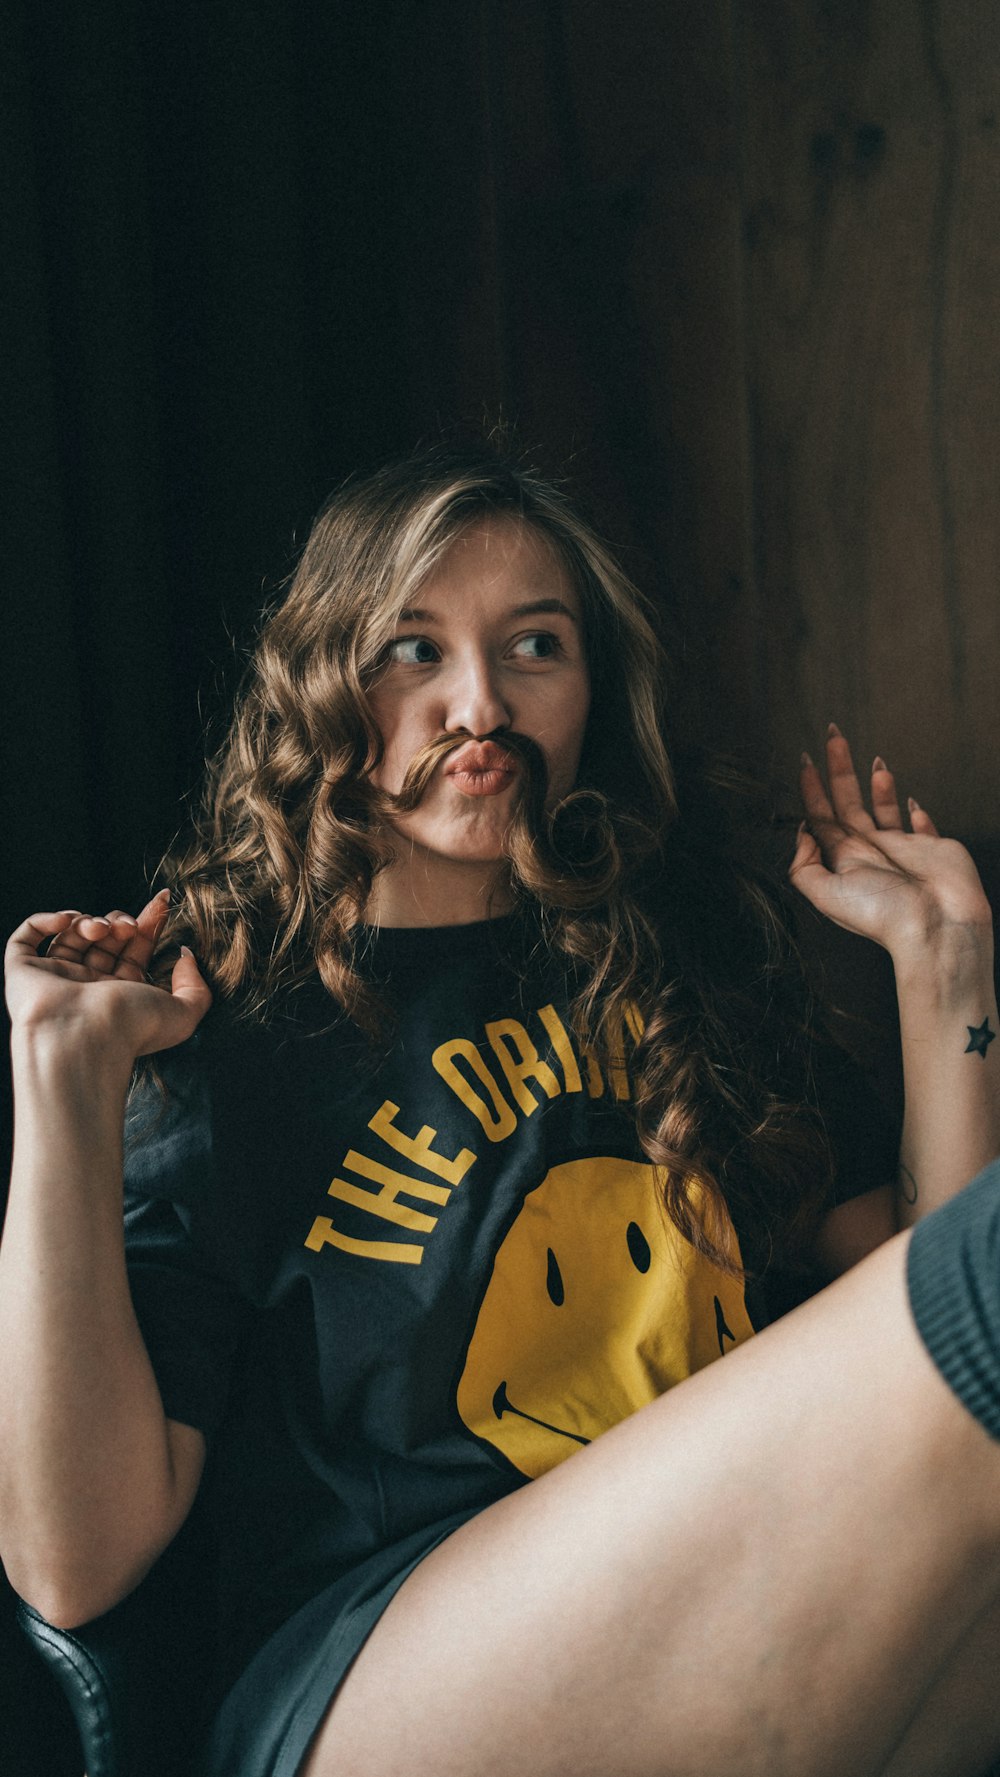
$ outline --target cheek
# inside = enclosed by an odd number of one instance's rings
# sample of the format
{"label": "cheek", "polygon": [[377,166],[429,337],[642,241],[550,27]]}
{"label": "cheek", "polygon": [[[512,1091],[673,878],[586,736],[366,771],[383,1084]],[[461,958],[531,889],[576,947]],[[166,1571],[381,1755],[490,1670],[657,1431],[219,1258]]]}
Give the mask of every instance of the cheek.
{"label": "cheek", "polygon": [[590,701],[589,683],[584,685],[565,710],[560,730],[560,738],[552,760],[552,767],[562,780],[575,781],[587,731]]}
{"label": "cheek", "polygon": [[390,790],[398,790],[410,759],[418,744],[410,711],[400,705],[402,701],[388,692],[381,695],[369,696],[369,709],[383,741],[383,759],[371,776],[375,783]]}

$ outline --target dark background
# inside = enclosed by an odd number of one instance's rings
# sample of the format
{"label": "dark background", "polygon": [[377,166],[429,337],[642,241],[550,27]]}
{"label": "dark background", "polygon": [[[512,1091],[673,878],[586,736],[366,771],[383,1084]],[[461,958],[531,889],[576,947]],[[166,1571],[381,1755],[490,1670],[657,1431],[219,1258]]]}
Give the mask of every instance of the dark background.
{"label": "dark background", "polygon": [[[320,500],[339,479],[460,421],[512,419],[550,467],[568,466],[670,622],[681,724],[786,778],[835,717],[867,760],[877,748],[942,824],[969,841],[993,884],[1000,836],[1000,719],[995,684],[1000,636],[1000,324],[1000,32],[985,0],[327,0],[8,3],[0,23],[1,269],[7,336],[0,359],[3,467],[2,892],[4,930],[36,907],[135,907],[200,769],[203,721],[221,712],[262,597],[281,584]],[[0,1671],[13,1685],[0,1713],[0,1768],[46,1777],[77,1771],[57,1708],[21,1652],[0,1596]],[[852,948],[836,952],[840,997],[865,996],[871,965]]]}

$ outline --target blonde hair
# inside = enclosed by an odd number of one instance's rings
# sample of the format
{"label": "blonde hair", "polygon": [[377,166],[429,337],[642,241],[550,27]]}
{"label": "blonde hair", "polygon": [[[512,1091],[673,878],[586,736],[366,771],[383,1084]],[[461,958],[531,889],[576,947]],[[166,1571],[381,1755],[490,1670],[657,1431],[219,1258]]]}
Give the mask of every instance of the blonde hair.
{"label": "blonde hair", "polygon": [[[526,799],[507,841],[508,868],[514,893],[538,909],[547,945],[571,959],[581,982],[574,1015],[594,1046],[618,1063],[623,1029],[637,1008],[647,1033],[636,1055],[639,1140],[663,1170],[666,1210],[687,1236],[730,1270],[739,1270],[724,1205],[742,1140],[766,1174],[769,1155],[814,1154],[807,1114],[768,1084],[742,1039],[740,1084],[731,1067],[732,1009],[745,984],[713,980],[712,945],[692,944],[681,982],[670,959],[674,905],[685,900],[673,835],[678,798],[664,737],[665,662],[646,601],[560,488],[486,444],[470,449],[430,448],[339,489],[318,514],[286,596],[263,622],[226,739],[210,763],[191,841],[164,866],[173,901],[159,952],[163,968],[181,940],[192,946],[212,986],[245,1016],[266,1017],[288,992],[316,975],[346,1014],[371,1032],[379,1027],[379,1005],[357,966],[357,937],[377,874],[389,856],[379,830],[388,804],[370,777],[383,752],[366,694],[400,613],[463,531],[486,518],[524,523],[546,538],[580,594],[593,700],[576,789],[553,809]],[[802,1219],[801,1194],[783,1162],[770,1168],[778,1182],[776,1215],[789,1226]],[[740,878],[733,891],[741,905],[755,903],[769,956],[780,927],[768,898]],[[765,1046],[756,999],[747,1026]],[[693,1174],[707,1193],[696,1211]],[[712,1057],[713,1036],[726,1052]]]}

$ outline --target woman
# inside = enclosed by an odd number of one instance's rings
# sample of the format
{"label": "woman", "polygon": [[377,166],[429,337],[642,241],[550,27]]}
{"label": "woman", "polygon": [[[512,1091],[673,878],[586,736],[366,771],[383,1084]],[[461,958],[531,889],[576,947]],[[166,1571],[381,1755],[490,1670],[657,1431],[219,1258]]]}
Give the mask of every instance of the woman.
{"label": "woman", "polygon": [[[346,490],[319,517],[287,600],[266,626],[192,843],[140,917],[37,914],[7,948],[20,1123],[0,1272],[3,1556],[15,1587],[65,1625],[101,1613],[136,1583],[187,1517],[207,1460],[223,1548],[227,1682],[202,1769],[228,1774],[717,1773],[976,1774],[1000,1749],[992,1670],[1000,1619],[1000,1274],[984,1277],[980,1224],[996,1240],[1000,1179],[959,1189],[999,1151],[990,913],[971,860],[913,804],[905,832],[891,773],[877,759],[867,813],[843,736],[828,738],[828,787],[807,759],[792,882],[818,909],[890,950],[899,990],[907,1107],[899,1191],[857,1153],[834,1195],[828,1135],[774,910],[694,796],[679,811],[658,710],[659,655],[637,594],[559,493],[495,458],[428,453]],[[848,1275],[759,1337],[771,1252]],[[135,1096],[121,1235],[122,1122],[135,1059],[149,1056]]]}

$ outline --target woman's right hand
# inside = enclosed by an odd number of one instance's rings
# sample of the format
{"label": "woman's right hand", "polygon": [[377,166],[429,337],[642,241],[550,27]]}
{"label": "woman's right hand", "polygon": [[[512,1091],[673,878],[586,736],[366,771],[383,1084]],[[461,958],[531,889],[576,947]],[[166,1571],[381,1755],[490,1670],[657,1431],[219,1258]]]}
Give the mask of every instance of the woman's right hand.
{"label": "woman's right hand", "polygon": [[[211,994],[190,951],[183,950],[173,969],[169,990],[146,981],[146,970],[167,912],[166,890],[149,902],[136,919],[117,910],[101,919],[72,910],[31,915],[12,935],[5,950],[7,1002],[15,1032],[44,1033],[73,1045],[94,1044],[129,1068],[136,1057],[178,1045],[191,1035],[211,1004]],[[43,957],[38,951],[47,940],[50,946]]]}

